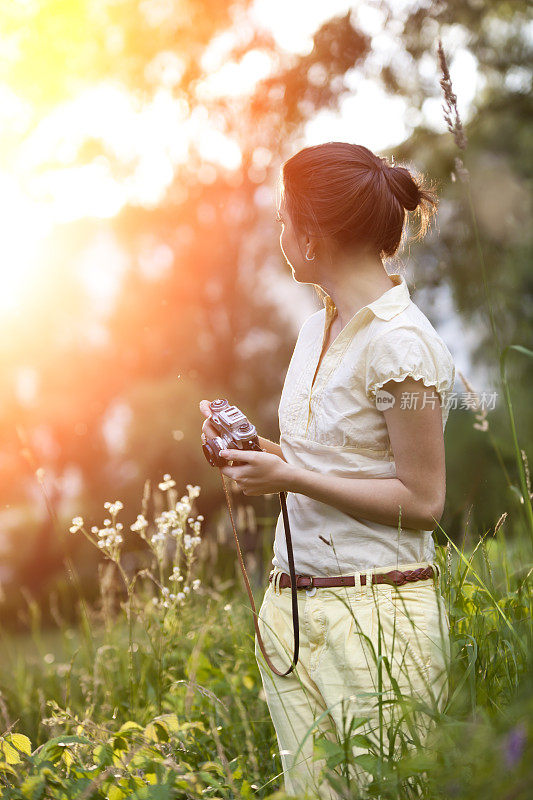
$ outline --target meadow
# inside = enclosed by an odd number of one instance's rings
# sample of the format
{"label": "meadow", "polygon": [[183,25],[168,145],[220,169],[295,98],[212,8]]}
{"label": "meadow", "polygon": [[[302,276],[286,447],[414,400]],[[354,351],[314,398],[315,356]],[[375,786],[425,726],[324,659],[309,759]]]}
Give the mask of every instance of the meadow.
{"label": "meadow", "polygon": [[[0,777],[2,798],[218,798],[285,797],[279,754],[254,655],[251,611],[241,586],[232,579],[217,587],[201,577],[202,516],[193,514],[200,487],[190,485],[179,500],[173,478],[167,475],[156,491],[167,508],[150,520],[142,513],[127,533],[120,524],[121,502],[107,503],[104,525],[88,530],[80,517],[74,519],[68,535],[85,536],[105,554],[105,567],[100,573],[100,602],[89,606],[81,595],[77,601],[75,626],[62,619],[60,609],[55,607],[56,629],[43,631],[38,608],[27,594],[31,632],[18,636],[3,631],[0,681],[0,718],[2,722]],[[329,782],[341,797],[422,798],[525,798],[530,796],[533,758],[532,720],[533,640],[530,542],[522,536],[511,537],[504,514],[468,553],[450,541],[438,550],[442,592],[451,626],[451,653],[448,700],[444,708],[426,706],[417,710],[434,728],[430,746],[420,746],[410,724],[388,727],[374,743],[358,731],[349,733],[355,743],[367,745],[368,754],[354,757],[347,740],[316,739],[314,757],[326,759],[321,775],[322,786]],[[125,537],[138,537],[144,541],[143,567],[128,573],[123,567],[121,550]],[[355,762],[372,776],[367,794],[359,794],[352,772]],[[406,720],[410,717],[399,690],[395,699]],[[259,609],[263,587],[255,587],[254,598]],[[378,660],[384,670],[390,662],[386,655]]]}

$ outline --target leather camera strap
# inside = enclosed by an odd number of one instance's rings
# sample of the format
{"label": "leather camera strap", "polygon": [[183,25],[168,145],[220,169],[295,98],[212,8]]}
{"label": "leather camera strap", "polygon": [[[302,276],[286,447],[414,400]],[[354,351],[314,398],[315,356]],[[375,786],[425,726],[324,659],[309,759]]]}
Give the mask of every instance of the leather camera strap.
{"label": "leather camera strap", "polygon": [[284,522],[288,558],[291,581],[292,611],[294,636],[294,652],[292,664],[286,672],[279,671],[273,664],[266,652],[258,625],[258,617],[251,588],[246,571],[234,522],[229,495],[222,471],[219,469],[229,511],[240,564],[253,612],[254,624],[260,648],[270,669],[277,675],[283,677],[289,675],[297,665],[299,650],[299,630],[298,603],[294,562],[289,523],[286,505],[286,492],[283,491],[279,493]]}

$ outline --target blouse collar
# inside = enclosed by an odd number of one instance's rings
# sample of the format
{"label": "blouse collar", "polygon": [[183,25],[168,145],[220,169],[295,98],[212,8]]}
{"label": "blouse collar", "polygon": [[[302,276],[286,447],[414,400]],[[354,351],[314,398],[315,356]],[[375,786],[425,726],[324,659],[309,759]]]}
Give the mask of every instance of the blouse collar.
{"label": "blouse collar", "polygon": [[[389,276],[396,285],[385,291],[379,298],[360,309],[367,308],[376,316],[384,320],[389,320],[407,307],[410,301],[410,293],[405,279],[398,273],[391,273]],[[336,312],[336,307],[334,302],[330,296],[325,293],[323,300],[327,316],[335,316]]]}

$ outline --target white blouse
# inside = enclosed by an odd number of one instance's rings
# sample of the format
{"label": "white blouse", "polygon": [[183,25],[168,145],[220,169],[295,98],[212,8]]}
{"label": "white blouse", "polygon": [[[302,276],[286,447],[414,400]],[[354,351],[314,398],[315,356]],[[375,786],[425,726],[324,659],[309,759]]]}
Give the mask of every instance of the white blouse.
{"label": "white blouse", "polygon": [[[422,380],[425,386],[434,387],[440,399],[444,433],[455,376],[455,366],[451,353],[428,319],[411,299],[405,279],[397,272],[389,276],[396,283],[375,301],[359,309],[327,349],[317,372],[317,367],[329,327],[337,313],[333,300],[326,295],[323,308],[309,316],[302,325],[287,372],[279,405],[280,447],[288,463],[324,474],[358,478],[388,478],[396,476],[396,468],[383,410],[392,396],[380,388],[389,380],[401,381],[408,376]],[[433,560],[436,555],[431,531],[385,525],[359,517],[355,518],[331,506],[299,493],[287,492],[287,504],[296,573],[319,576],[349,574],[369,568]],[[282,513],[279,514],[275,532],[273,565],[288,573],[289,569]],[[421,408],[422,400],[414,392],[409,398]],[[336,551],[319,537],[333,542]]]}

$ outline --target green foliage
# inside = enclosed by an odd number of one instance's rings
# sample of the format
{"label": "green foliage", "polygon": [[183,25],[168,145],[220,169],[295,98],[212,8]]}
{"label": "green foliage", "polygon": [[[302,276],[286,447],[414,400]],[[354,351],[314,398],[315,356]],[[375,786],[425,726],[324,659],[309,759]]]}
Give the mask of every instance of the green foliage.
{"label": "green foliage", "polygon": [[[110,630],[94,628],[89,614],[90,643],[79,628],[72,639],[65,635],[53,658],[26,660],[16,658],[17,644],[9,640],[11,660],[2,664],[0,675],[0,700],[6,722],[14,720],[0,740],[0,782],[2,798],[39,798],[103,797],[220,798],[283,797],[281,765],[254,655],[250,611],[241,596],[202,586],[172,615],[164,606],[141,602],[144,590],[136,583],[140,611],[133,634],[136,705],[131,707],[128,686],[130,665],[128,655],[129,627],[116,616]],[[442,592],[450,622],[452,654],[448,703],[440,711],[428,705],[422,712],[434,724],[428,748],[414,746],[407,726],[389,726],[381,747],[363,732],[364,717],[355,719],[344,740],[315,739],[315,758],[325,759],[322,777],[344,797],[412,798],[473,800],[480,795],[499,800],[508,792],[519,800],[525,799],[533,761],[532,711],[533,665],[533,600],[530,544],[505,538],[500,524],[495,536],[482,538],[468,554],[449,542],[446,548],[437,547]],[[166,641],[159,671],[150,641],[140,631],[160,627]],[[360,794],[350,771],[357,765],[371,777],[366,794]],[[33,632],[36,653],[47,643],[45,631]],[[367,748],[367,753],[353,757],[351,746]],[[161,685],[161,707],[158,711],[157,680]]]}

